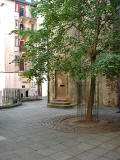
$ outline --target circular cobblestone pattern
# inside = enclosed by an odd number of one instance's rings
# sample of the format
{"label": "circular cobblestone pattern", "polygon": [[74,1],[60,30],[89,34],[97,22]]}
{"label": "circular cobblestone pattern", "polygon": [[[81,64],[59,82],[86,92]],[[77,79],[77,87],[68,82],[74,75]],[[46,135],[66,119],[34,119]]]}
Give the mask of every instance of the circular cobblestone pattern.
{"label": "circular cobblestone pattern", "polygon": [[49,119],[41,123],[41,125],[52,129],[68,133],[76,133],[74,134],[87,133],[94,134],[99,133],[116,132],[120,131],[120,114],[119,116],[117,115],[100,115],[99,119],[101,120],[99,122],[87,123],[82,122],[84,121],[79,121],[78,117],[75,115],[64,115],[62,116],[58,116],[51,119]]}

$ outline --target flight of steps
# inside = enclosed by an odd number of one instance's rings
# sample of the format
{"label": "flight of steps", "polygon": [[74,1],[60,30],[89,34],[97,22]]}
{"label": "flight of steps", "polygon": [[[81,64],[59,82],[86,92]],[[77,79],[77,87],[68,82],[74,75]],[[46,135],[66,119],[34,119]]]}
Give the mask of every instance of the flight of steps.
{"label": "flight of steps", "polygon": [[48,102],[48,107],[55,108],[70,108],[76,106],[76,104],[74,103],[72,103],[65,99],[55,99],[55,100],[49,103]]}

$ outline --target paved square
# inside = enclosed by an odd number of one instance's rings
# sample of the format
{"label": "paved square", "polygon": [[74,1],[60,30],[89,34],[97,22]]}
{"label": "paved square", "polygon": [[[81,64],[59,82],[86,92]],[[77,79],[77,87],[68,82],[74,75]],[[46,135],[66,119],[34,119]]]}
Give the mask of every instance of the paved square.
{"label": "paved square", "polygon": [[[23,103],[23,105],[16,108],[7,109],[3,110],[0,110],[0,160],[120,160],[120,132],[116,132],[102,133],[94,134],[84,133],[76,134],[60,132],[41,125],[41,123],[57,116],[61,116],[67,114],[72,114],[76,113],[76,108],[67,110],[63,109],[47,108],[47,104],[45,99],[41,101],[31,102],[27,102]],[[120,116],[120,115],[115,113],[117,109],[108,109],[102,108],[99,113],[110,114]]]}

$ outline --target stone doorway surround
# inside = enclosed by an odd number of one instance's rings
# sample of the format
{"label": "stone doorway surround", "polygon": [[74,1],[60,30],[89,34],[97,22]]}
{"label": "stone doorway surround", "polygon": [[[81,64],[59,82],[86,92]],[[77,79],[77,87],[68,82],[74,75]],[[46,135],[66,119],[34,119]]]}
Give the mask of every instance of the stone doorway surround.
{"label": "stone doorway surround", "polygon": [[60,72],[56,70],[55,73],[55,99],[67,99],[67,77],[62,71],[60,74]]}
{"label": "stone doorway surround", "polygon": [[76,106],[77,102],[76,99],[73,98],[78,95],[75,94],[76,92],[75,88],[75,84],[72,80],[72,83],[71,80],[69,76],[69,74],[64,74],[64,72],[61,72],[57,70],[55,70],[54,73],[54,79],[51,79],[48,85],[49,85],[49,93],[50,93],[49,95],[50,99],[47,105],[49,106],[47,107],[58,108],[68,108]]}

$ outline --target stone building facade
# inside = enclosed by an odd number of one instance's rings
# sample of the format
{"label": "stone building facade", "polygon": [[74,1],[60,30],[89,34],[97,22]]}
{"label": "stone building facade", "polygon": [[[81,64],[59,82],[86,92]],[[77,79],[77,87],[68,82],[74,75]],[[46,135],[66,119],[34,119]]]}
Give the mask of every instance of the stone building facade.
{"label": "stone building facade", "polygon": [[[49,99],[48,106],[51,107],[61,107],[58,103],[58,101],[62,102],[62,103],[66,101],[67,102],[69,102],[67,107],[72,106],[72,104],[75,105],[78,103],[78,98],[80,98],[80,96],[79,94],[83,94],[81,97],[82,97],[81,101],[84,101],[85,104],[88,99],[89,93],[89,88],[90,82],[89,80],[81,82],[80,81],[82,87],[78,89],[78,83],[77,83],[70,78],[69,75],[66,75],[57,71],[55,71],[55,74],[54,79],[50,80],[49,85]],[[99,104],[103,106],[114,107],[118,107],[119,99],[120,98],[119,95],[118,84],[118,80],[117,78],[113,80],[108,79],[102,76],[99,76],[96,81],[96,88],[99,87],[99,90],[95,92],[99,92],[99,94],[95,96],[99,96]]]}
{"label": "stone building facade", "polygon": [[[58,105],[58,101],[68,101],[73,104],[77,104],[78,103],[79,93],[77,92],[81,92],[84,93],[85,91],[83,86],[82,89],[78,91],[78,88],[77,83],[72,80],[69,76],[62,73],[60,73],[57,71],[55,71],[54,76],[55,74],[54,79],[50,80],[50,81],[48,84],[49,92],[48,90],[49,101],[48,106],[53,107],[62,107]],[[119,107],[120,109],[120,78],[116,77],[113,79],[109,79],[105,77],[101,76],[99,76],[96,81],[97,81],[97,86],[99,83],[99,104],[104,106],[113,107]],[[76,37],[77,33],[75,28],[71,28],[68,32],[71,36]],[[88,88],[88,89],[85,94],[86,94],[84,97],[85,100],[85,96],[88,98],[90,80],[85,81],[87,82],[83,82]],[[118,14],[120,15],[120,7],[117,7]]]}

